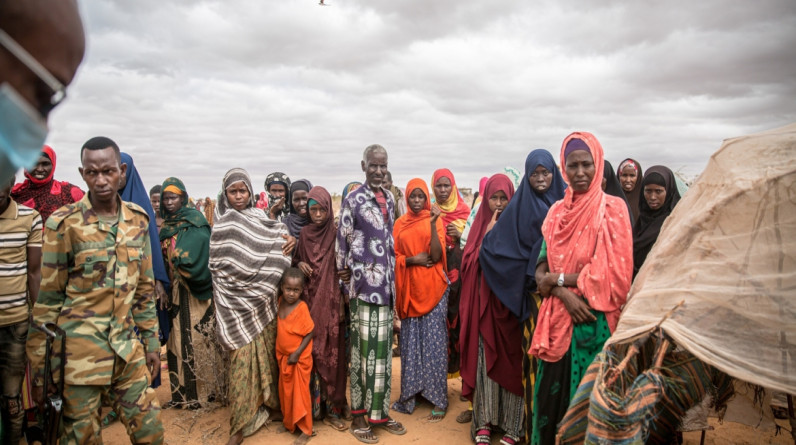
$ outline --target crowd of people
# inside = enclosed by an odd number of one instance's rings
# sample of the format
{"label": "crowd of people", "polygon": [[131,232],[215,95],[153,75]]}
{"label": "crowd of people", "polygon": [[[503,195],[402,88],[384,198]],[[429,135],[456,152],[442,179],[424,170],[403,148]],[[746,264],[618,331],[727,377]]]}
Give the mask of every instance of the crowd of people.
{"label": "crowd of people", "polygon": [[[427,422],[439,422],[448,414],[448,379],[461,377],[461,396],[471,403],[455,420],[469,425],[474,443],[488,443],[498,434],[502,444],[551,444],[584,372],[616,326],[631,284],[680,195],[674,173],[663,165],[642,170],[637,160],[625,159],[614,172],[598,140],[591,133],[576,132],[564,138],[558,160],[546,149],[533,150],[525,159],[524,174],[510,168],[482,179],[470,206],[449,169],[436,169],[429,183],[414,177],[403,189],[392,184],[385,147],[368,145],[360,162],[365,181],[346,184],[337,216],[328,189],[277,171],[267,176],[262,193],[255,190],[248,172],[238,167],[225,173],[217,200],[201,200],[200,212],[181,179],[172,176],[147,191],[131,156],[108,137],[93,137],[80,148],[80,171],[87,189],[55,179],[56,152],[47,145],[23,182],[7,181],[0,195],[0,265],[2,338],[3,426],[5,437],[18,440],[26,420],[35,425],[34,409],[51,382],[43,382],[45,336],[38,326],[54,322],[67,333],[62,439],[67,443],[98,443],[102,428],[121,418],[133,443],[162,443],[161,405],[152,389],[160,384],[160,349],[165,344],[171,397],[163,408],[197,409],[222,396],[198,363],[223,351],[230,413],[230,444],[240,443],[270,421],[279,422],[305,444],[319,421],[364,443],[378,443],[378,431],[402,436],[407,430],[389,411],[411,415],[423,401],[433,406]],[[394,333],[399,343],[400,395],[390,404]],[[113,408],[101,417],[103,402]]]}

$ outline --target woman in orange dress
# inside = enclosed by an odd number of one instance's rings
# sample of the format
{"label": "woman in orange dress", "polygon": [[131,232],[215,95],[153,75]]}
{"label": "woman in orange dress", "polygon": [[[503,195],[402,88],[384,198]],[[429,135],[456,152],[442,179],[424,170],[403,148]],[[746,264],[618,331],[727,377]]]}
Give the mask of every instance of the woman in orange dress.
{"label": "woman in orange dress", "polygon": [[436,423],[444,418],[447,408],[447,336],[446,317],[449,290],[445,264],[446,257],[442,244],[445,238],[445,231],[438,206],[431,206],[428,187],[422,179],[416,178],[409,181],[406,190],[408,212],[397,220],[393,231],[396,261],[396,311],[402,322],[400,335],[401,353],[401,396],[391,407],[396,411],[411,414],[415,408],[417,396],[421,396],[434,405],[428,420]]}

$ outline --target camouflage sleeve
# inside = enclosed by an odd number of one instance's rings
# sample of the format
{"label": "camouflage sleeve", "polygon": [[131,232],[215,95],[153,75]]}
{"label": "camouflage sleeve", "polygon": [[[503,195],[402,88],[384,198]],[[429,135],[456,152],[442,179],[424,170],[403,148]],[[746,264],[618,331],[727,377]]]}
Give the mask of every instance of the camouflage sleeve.
{"label": "camouflage sleeve", "polygon": [[44,359],[46,339],[44,333],[34,327],[50,322],[56,322],[64,304],[68,277],[68,268],[72,250],[70,240],[64,233],[65,225],[49,219],[45,227],[42,250],[41,283],[38,298],[32,310],[32,322],[29,331],[26,348],[35,381],[35,385],[39,386],[43,384]]}
{"label": "camouflage sleeve", "polygon": [[154,290],[154,276],[153,271],[151,246],[149,238],[149,232],[145,232],[144,253],[140,265],[141,269],[131,310],[134,321],[138,329],[140,337],[144,344],[146,352],[158,352],[160,348],[160,344],[158,338],[158,321],[156,313],[156,304]]}

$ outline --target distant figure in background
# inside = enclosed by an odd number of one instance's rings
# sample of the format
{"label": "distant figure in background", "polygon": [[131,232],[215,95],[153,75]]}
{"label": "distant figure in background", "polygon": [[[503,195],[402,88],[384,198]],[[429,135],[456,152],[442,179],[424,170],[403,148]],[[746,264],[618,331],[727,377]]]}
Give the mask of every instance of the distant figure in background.
{"label": "distant figure in background", "polygon": [[389,170],[385,176],[385,180],[383,184],[383,187],[388,190],[392,193],[396,204],[394,212],[394,219],[396,220],[406,213],[407,209],[406,202],[404,197],[404,193],[397,187],[393,183],[392,177]]}
{"label": "distant figure in background", "polygon": [[508,177],[512,182],[516,190],[518,189],[523,179],[523,174],[517,169],[513,167],[508,166],[504,168],[502,173]]}
{"label": "distant figure in background", "polygon": [[354,181],[349,183],[347,183],[342,192],[342,199],[344,200],[347,196],[349,194],[358,188],[362,185],[362,183],[358,181]]}
{"label": "distant figure in background", "polygon": [[266,177],[265,184],[265,188],[268,200],[267,205],[269,218],[282,222],[290,214],[290,192],[291,182],[289,177],[285,174],[281,172],[273,172]]}
{"label": "distant figure in background", "polygon": [[620,198],[627,204],[631,225],[632,225],[636,216],[632,213],[632,209],[628,200],[617,177],[614,172],[613,168],[609,161],[604,160],[604,167],[601,187],[606,194]]}
{"label": "distant figure in background", "polygon": [[617,172],[621,186],[631,210],[631,218],[633,225],[638,218],[640,211],[639,203],[642,192],[643,171],[638,161],[628,158],[620,162]]}
{"label": "distant figure in background", "polygon": [[307,206],[308,199],[307,195],[313,184],[309,180],[301,179],[292,183],[290,187],[290,214],[283,221],[287,226],[291,236],[298,238],[303,227],[310,223]]}
{"label": "distant figure in background", "polygon": [[56,163],[56,154],[50,146],[45,145],[37,162],[33,169],[25,171],[24,175],[27,179],[23,182],[15,185],[11,192],[11,198],[18,203],[37,210],[41,216],[42,221],[46,221],[52,212],[61,207],[78,201],[84,196],[84,192],[78,187],[66,181],[58,181],[54,179]]}
{"label": "distant figure in background", "polygon": [[196,375],[198,368],[195,359],[195,349],[205,344],[206,327],[213,317],[213,284],[208,266],[209,254],[210,227],[204,216],[189,204],[189,197],[182,181],[171,176],[162,183],[161,215],[165,220],[159,236],[164,258],[167,262],[172,288],[168,310],[172,325],[167,347],[168,365],[172,399],[167,406],[185,407],[195,409],[207,401],[209,394],[209,382],[207,378],[200,378]]}
{"label": "distant figure in background", "polygon": [[149,192],[150,198],[150,202],[154,211],[156,216],[155,218],[157,225],[159,231],[163,224],[163,219],[160,214],[161,196],[161,185],[157,184],[151,188]]}
{"label": "distant figure in background", "polygon": [[641,187],[643,191],[639,201],[639,215],[633,228],[633,245],[634,277],[638,273],[651,249],[657,239],[663,224],[681,198],[677,187],[674,173],[668,167],[656,165],[648,169],[643,179]]}
{"label": "distant figure in background", "polygon": [[266,192],[260,192],[256,203],[256,207],[263,210],[266,210],[268,206],[268,201]]}
{"label": "distant figure in background", "polygon": [[210,197],[206,197],[204,201],[204,207],[203,212],[207,220],[211,227],[214,225],[214,221],[215,205],[214,201]]}
{"label": "distant figure in background", "polygon": [[473,222],[478,209],[482,201],[482,194],[484,193],[484,189],[485,185],[489,178],[487,177],[482,177],[479,182],[479,188],[473,196],[473,204],[469,215],[465,225],[465,229],[463,230],[460,242],[461,249],[464,249],[470,230],[472,223]]}

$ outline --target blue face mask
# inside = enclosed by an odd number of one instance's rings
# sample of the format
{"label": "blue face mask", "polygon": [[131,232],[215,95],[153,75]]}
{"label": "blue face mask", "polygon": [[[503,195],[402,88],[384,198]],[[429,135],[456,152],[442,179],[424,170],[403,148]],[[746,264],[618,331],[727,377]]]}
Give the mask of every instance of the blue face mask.
{"label": "blue face mask", "polygon": [[4,83],[0,87],[0,183],[4,183],[14,175],[19,168],[32,168],[40,156],[48,131],[45,122],[29,103],[23,98],[8,84]]}

